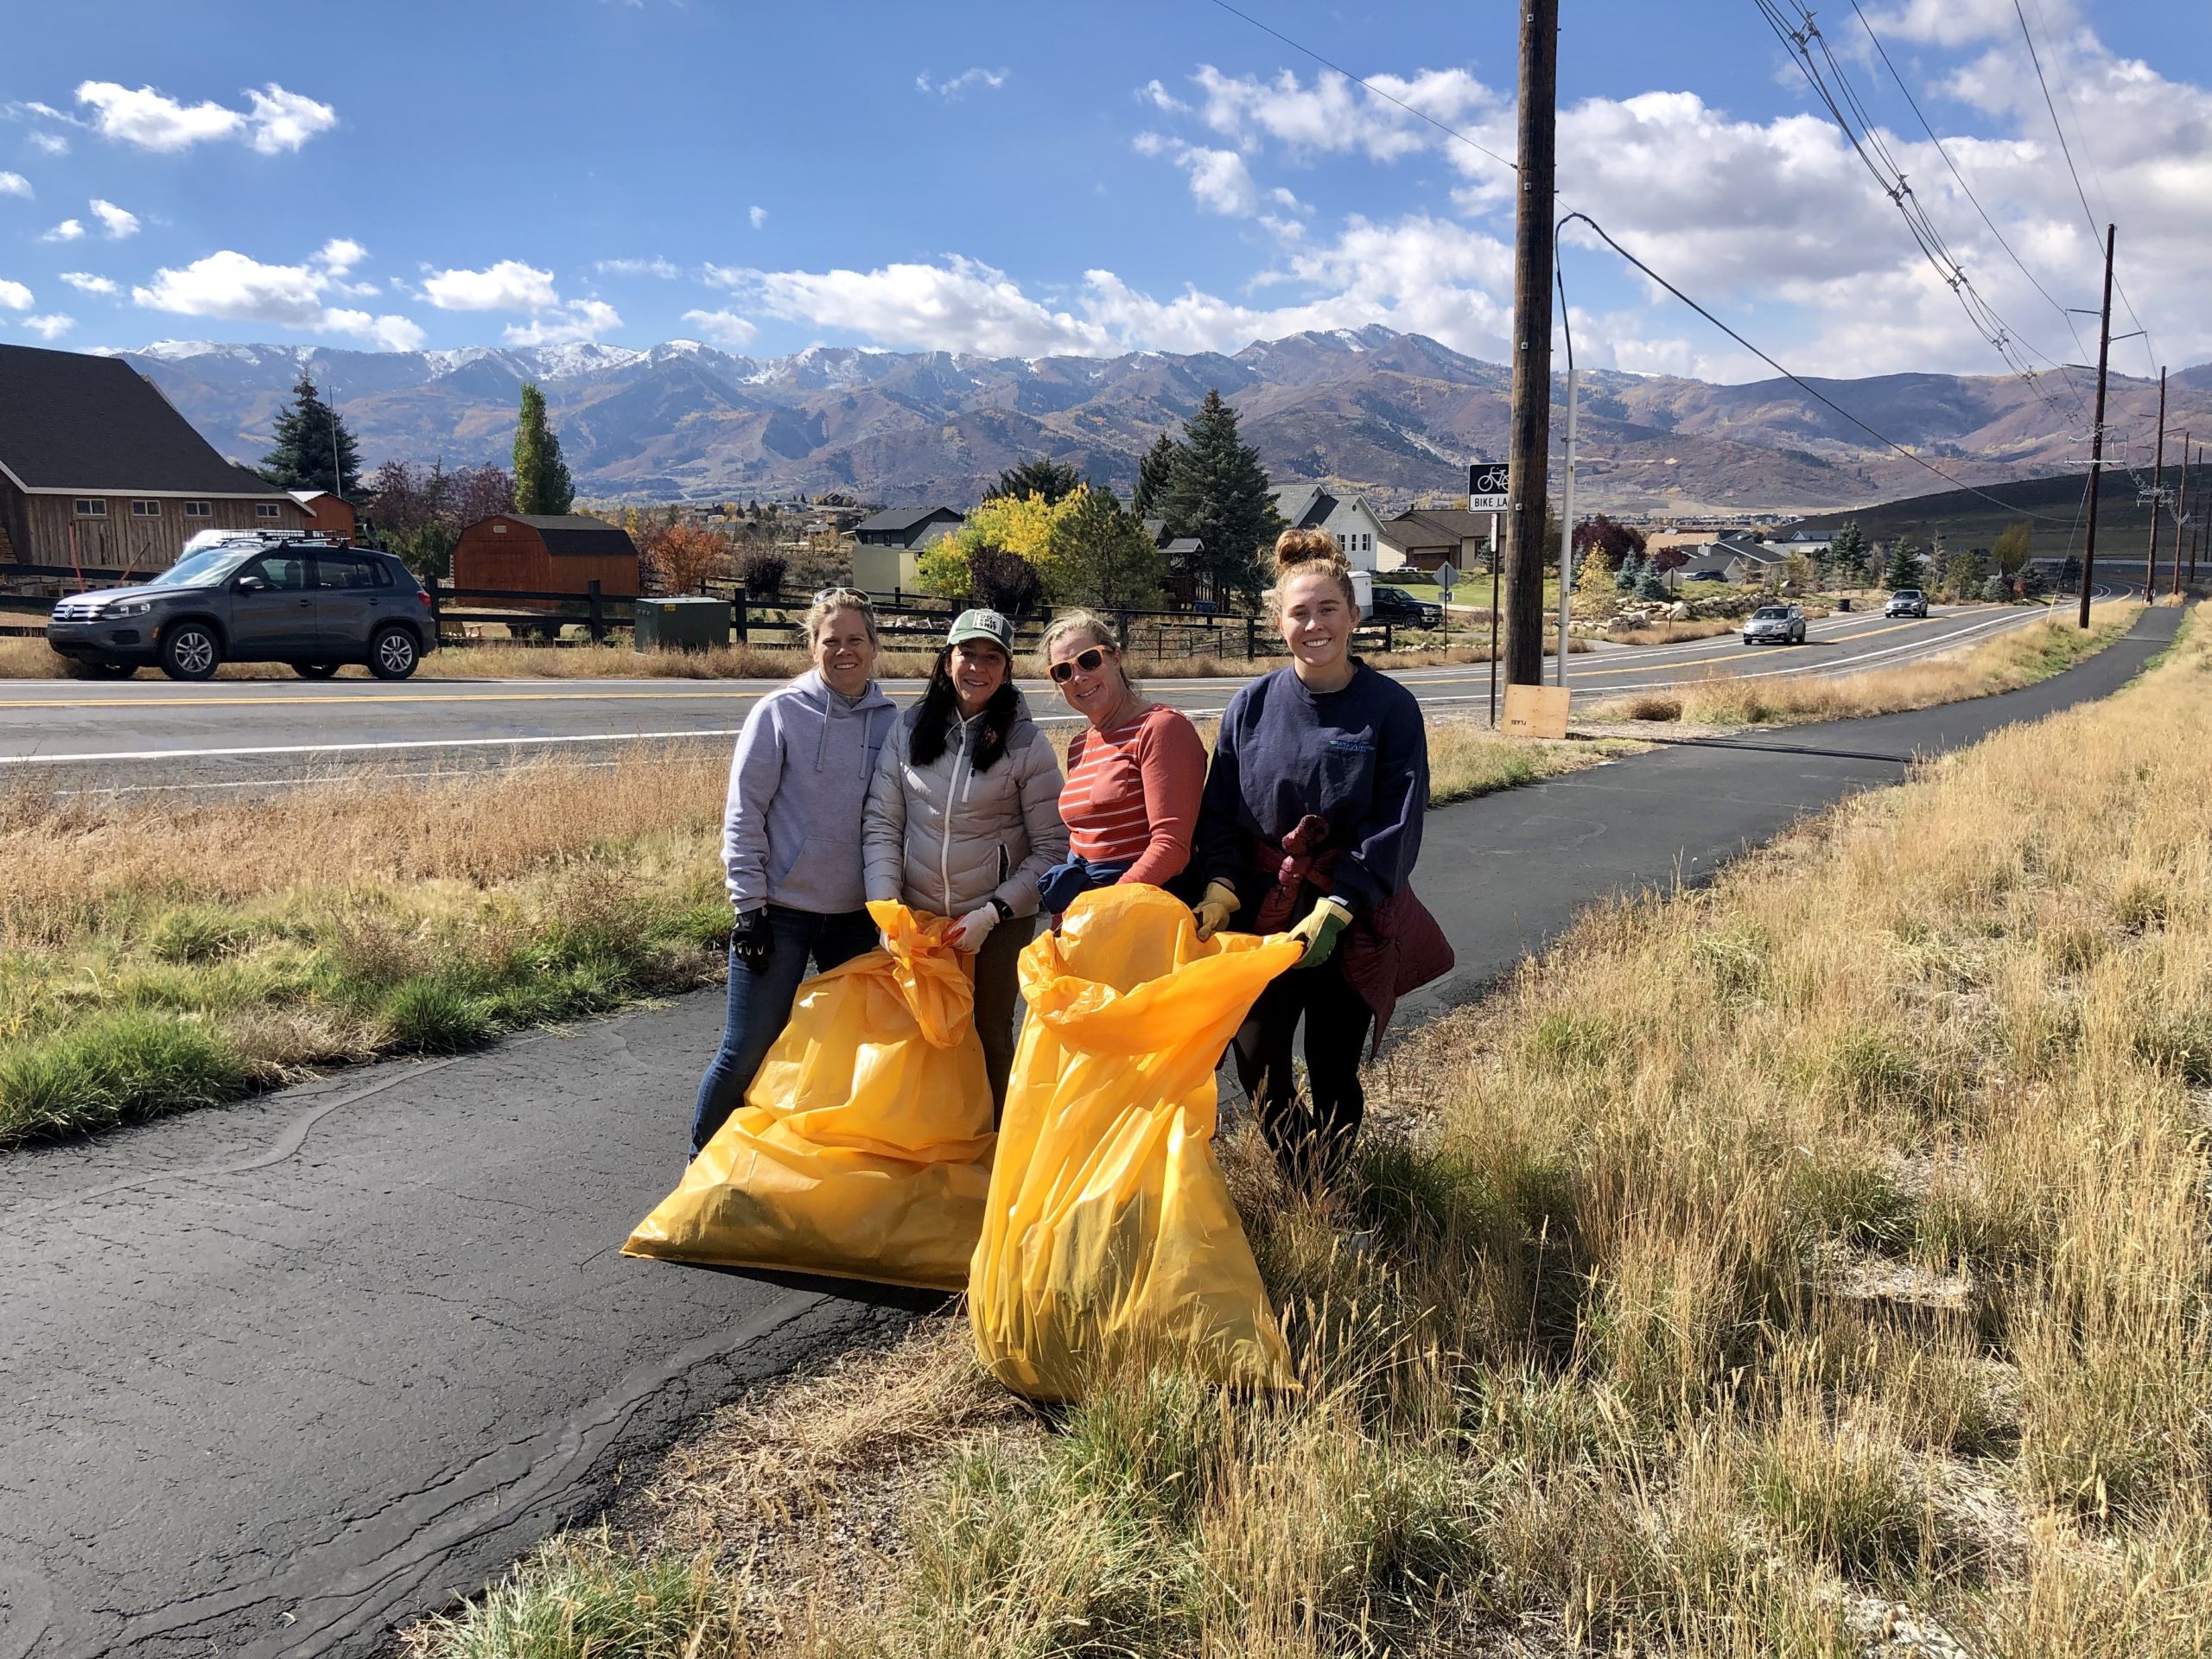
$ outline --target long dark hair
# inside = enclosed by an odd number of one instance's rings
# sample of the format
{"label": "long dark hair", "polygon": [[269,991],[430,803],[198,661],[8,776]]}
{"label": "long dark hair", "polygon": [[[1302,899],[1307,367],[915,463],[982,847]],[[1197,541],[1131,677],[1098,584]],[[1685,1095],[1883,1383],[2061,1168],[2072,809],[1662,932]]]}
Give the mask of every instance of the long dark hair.
{"label": "long dark hair", "polygon": [[[950,671],[952,646],[941,649],[934,664],[910,741],[910,756],[916,764],[926,766],[937,760],[944,752],[951,723],[958,718],[957,693]],[[1005,753],[1008,738],[1018,715],[1016,691],[1009,658],[1007,678],[985,706],[982,731],[973,751],[973,767],[977,772],[987,772]]]}

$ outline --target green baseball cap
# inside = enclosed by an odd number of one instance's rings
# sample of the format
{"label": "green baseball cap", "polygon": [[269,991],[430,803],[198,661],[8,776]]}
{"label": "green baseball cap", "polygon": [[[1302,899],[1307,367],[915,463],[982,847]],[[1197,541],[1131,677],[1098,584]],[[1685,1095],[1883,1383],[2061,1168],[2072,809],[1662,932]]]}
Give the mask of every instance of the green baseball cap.
{"label": "green baseball cap", "polygon": [[947,646],[956,646],[964,642],[983,639],[995,644],[1011,659],[1014,654],[1014,632],[1012,623],[1000,613],[988,608],[974,608],[963,612],[954,620],[947,638]]}

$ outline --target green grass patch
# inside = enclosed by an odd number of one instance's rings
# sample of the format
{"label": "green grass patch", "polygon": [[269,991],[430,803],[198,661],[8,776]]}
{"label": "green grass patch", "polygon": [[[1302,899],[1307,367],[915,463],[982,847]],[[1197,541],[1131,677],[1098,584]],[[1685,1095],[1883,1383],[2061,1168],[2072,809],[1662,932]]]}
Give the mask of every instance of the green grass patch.
{"label": "green grass patch", "polygon": [[249,1063],[221,1033],[199,1020],[145,1008],[98,1014],[72,1027],[12,1046],[0,1057],[0,1145],[100,1128],[171,1112],[223,1103],[246,1092],[251,1073]]}

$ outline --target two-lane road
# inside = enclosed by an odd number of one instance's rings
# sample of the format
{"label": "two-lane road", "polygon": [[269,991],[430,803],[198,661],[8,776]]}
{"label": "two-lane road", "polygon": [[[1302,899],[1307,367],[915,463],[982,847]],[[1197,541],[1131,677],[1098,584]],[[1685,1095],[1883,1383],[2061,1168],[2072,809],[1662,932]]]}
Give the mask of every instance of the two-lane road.
{"label": "two-lane road", "polygon": [[[219,681],[194,686],[149,678],[114,684],[67,680],[0,682],[0,775],[30,776],[55,789],[108,791],[269,785],[361,766],[497,766],[566,754],[584,758],[635,742],[730,741],[752,706],[778,683],[757,680],[462,681],[437,679],[435,658],[413,682]],[[1904,621],[1868,614],[1836,615],[1814,622],[1805,646],[1746,648],[1732,635],[1652,647],[1607,647],[1571,659],[1568,676],[1582,703],[1713,676],[1834,676],[1918,660],[2038,620],[2038,608],[1972,607]],[[1486,664],[1398,671],[1415,696],[1440,711],[1486,705],[1491,676]],[[1228,677],[1150,681],[1150,692],[1195,715],[1219,712],[1241,682]],[[1042,683],[1027,688],[1042,720],[1071,720]],[[894,696],[912,695],[916,684],[893,683]]]}

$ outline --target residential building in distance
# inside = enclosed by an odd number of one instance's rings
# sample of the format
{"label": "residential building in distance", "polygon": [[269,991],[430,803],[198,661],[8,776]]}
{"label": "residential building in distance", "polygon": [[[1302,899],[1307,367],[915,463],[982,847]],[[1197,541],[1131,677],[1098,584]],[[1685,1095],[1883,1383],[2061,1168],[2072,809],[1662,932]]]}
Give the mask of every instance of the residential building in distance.
{"label": "residential building in distance", "polygon": [[1333,535],[1352,569],[1372,572],[1377,569],[1384,537],[1384,523],[1362,495],[1338,495],[1315,483],[1270,486],[1278,513],[1289,529],[1319,528]]}
{"label": "residential building in distance", "polygon": [[1420,508],[1400,513],[1387,522],[1383,528],[1384,553],[1376,568],[1384,570],[1408,568],[1432,574],[1447,561],[1462,575],[1488,569],[1491,514],[1452,508]]}
{"label": "residential building in distance", "polygon": [[887,509],[861,520],[852,530],[856,542],[852,556],[855,587],[871,594],[919,589],[918,558],[921,552],[964,524],[965,514],[955,508],[939,505],[918,508]]}
{"label": "residential building in distance", "polygon": [[307,512],[291,495],[217,452],[147,379],[118,358],[0,344],[0,563],[151,575],[172,564],[191,535],[209,529],[301,530],[309,523]]}

